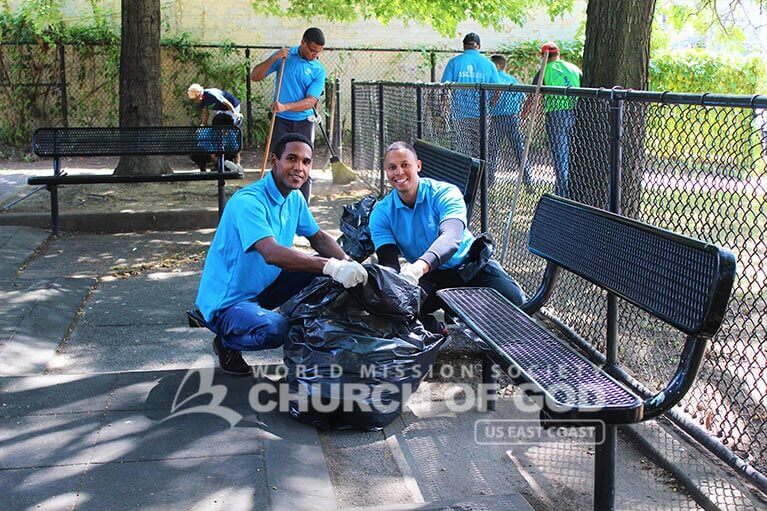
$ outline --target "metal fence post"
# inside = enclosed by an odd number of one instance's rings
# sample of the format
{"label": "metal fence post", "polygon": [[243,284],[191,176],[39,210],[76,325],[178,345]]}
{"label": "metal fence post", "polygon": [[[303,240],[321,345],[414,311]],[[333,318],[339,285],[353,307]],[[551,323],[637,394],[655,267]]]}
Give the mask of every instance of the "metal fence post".
{"label": "metal fence post", "polygon": [[488,232],[488,213],[487,209],[488,191],[487,164],[487,158],[488,152],[487,148],[488,136],[487,95],[487,91],[483,89],[479,84],[479,91],[480,97],[479,106],[480,110],[479,125],[479,144],[480,158],[483,162],[483,168],[480,185],[480,223],[482,232]]}
{"label": "metal fence post", "polygon": [[423,90],[421,85],[416,85],[416,138],[421,139],[423,136],[424,119],[423,116]]}
{"label": "metal fence post", "polygon": [[62,126],[67,129],[68,126],[68,113],[67,90],[65,55],[65,47],[63,43],[58,43],[59,65],[59,74],[60,100],[62,120]]}
{"label": "metal fence post", "polygon": [[247,134],[246,138],[249,146],[254,139],[252,129],[253,129],[252,122],[252,103],[251,99],[252,87],[250,78],[251,60],[250,48],[249,47],[245,49],[246,64],[247,68],[246,73],[246,118],[247,116],[246,124]]}
{"label": "metal fence post", "polygon": [[[615,506],[615,474],[617,426],[612,424],[607,424],[602,427],[604,434],[603,443],[595,445],[594,509],[603,510],[613,510]],[[609,199],[608,208],[611,212],[621,214],[621,174],[623,102],[622,98],[616,97],[614,89],[610,97],[609,123],[610,127],[609,141],[610,147],[609,173]],[[617,361],[618,309],[617,297],[612,293],[607,294],[607,329],[605,370],[610,373]]]}
{"label": "metal fence post", "polygon": [[355,80],[353,77],[351,80],[351,139],[352,161],[352,168],[359,168],[357,160],[356,140],[355,133],[357,119],[356,118],[356,87]]}
{"label": "metal fence post", "polygon": [[378,98],[379,116],[378,120],[379,124],[378,128],[379,148],[379,194],[383,195],[385,190],[384,183],[384,138],[385,134],[384,123],[385,118],[384,113],[384,97],[383,92],[384,88],[382,83],[378,83]]}
{"label": "metal fence post", "polygon": [[432,82],[436,82],[436,55],[434,52],[430,52],[430,81]]}

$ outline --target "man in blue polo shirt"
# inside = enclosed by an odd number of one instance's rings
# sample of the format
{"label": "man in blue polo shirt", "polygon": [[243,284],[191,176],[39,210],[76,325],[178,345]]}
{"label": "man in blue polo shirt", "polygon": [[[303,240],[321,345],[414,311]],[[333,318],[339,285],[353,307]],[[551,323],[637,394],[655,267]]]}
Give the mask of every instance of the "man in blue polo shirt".
{"label": "man in blue polo shirt", "polygon": [[[491,109],[491,113],[488,140],[488,185],[493,186],[499,169],[503,166],[517,172],[524,152],[524,145],[520,130],[520,114],[524,98],[521,92],[506,91],[497,95],[496,100]],[[514,85],[518,83],[517,79],[505,72],[506,60],[502,55],[492,55],[491,60],[498,70],[500,83]],[[525,162],[524,181],[528,186],[531,182],[529,160]],[[503,161],[508,161],[504,166]]]}
{"label": "man in blue polo shirt", "polygon": [[[216,335],[213,343],[222,371],[244,376],[251,372],[240,351],[267,349],[282,346],[289,327],[287,320],[274,310],[303,288],[318,274],[326,274],[347,288],[367,282],[367,272],[360,264],[349,259],[333,238],[319,228],[305,201],[296,190],[306,181],[311,167],[313,148],[311,142],[301,134],[291,133],[276,141],[272,161],[272,172],[263,179],[236,192],[228,202],[206,257],[198,292],[196,303],[207,325]],[[310,255],[292,248],[294,235],[305,236],[319,255]]]}
{"label": "man in blue polo shirt", "polygon": [[[451,287],[492,287],[518,306],[525,300],[524,292],[490,255],[491,248],[484,237],[474,237],[467,227],[467,209],[461,193],[455,185],[420,177],[421,164],[412,145],[405,142],[395,142],[387,148],[384,158],[384,169],[393,190],[377,203],[371,214],[369,224],[372,239],[380,264],[394,268],[408,281],[423,288],[427,296],[421,307],[421,320],[428,329],[439,332],[441,328],[430,313],[444,306],[435,293],[440,289]],[[400,254],[408,262],[400,268],[399,259]]]}
{"label": "man in blue polo shirt", "polygon": [[[318,59],[325,46],[325,36],[319,28],[313,27],[305,31],[299,46],[284,48],[274,53],[268,58],[254,67],[251,74],[251,80],[258,82],[275,72],[275,95],[278,88],[279,71],[282,60],[286,58],[279,98],[275,97],[271,107],[272,115],[277,115],[272,137],[266,150],[267,152],[272,150],[273,143],[287,133],[300,133],[313,142],[314,138],[314,130],[313,109],[317,104],[324,90],[326,71]],[[308,203],[311,189],[311,177],[301,190]]]}
{"label": "man in blue polo shirt", "polygon": [[[451,96],[451,123],[452,145],[453,149],[463,154],[479,157],[479,117],[480,91],[472,89],[453,89]],[[449,60],[442,75],[441,82],[472,83],[499,83],[498,71],[493,63],[479,52],[481,46],[478,34],[472,32],[466,35],[463,40],[463,53]]]}

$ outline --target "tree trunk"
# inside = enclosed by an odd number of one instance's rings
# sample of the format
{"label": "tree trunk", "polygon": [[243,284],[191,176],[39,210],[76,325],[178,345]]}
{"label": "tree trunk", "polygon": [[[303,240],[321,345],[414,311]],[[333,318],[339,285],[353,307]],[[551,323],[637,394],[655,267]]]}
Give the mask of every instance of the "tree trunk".
{"label": "tree trunk", "polygon": [[[160,39],[160,0],[122,0],[121,5],[121,20],[122,34],[121,38],[119,107],[120,127],[157,126],[162,125],[162,105]],[[170,168],[162,156],[122,156],[114,173],[118,175],[151,175],[169,172]]]}
{"label": "tree trunk", "polygon": [[[620,86],[624,88],[646,90],[648,86],[650,41],[651,27],[656,0],[613,1],[609,0],[589,0],[587,8],[586,37],[584,49],[582,86],[594,88]],[[574,199],[603,207],[607,206],[609,174],[609,131],[606,100],[593,101],[589,99],[579,101],[577,120],[573,130],[574,141],[570,160],[573,164],[571,182]],[[629,216],[635,216],[638,211],[644,160],[645,105],[632,104],[629,108],[624,108],[623,128],[622,161],[622,212]],[[595,117],[599,117],[599,129],[595,130]]]}

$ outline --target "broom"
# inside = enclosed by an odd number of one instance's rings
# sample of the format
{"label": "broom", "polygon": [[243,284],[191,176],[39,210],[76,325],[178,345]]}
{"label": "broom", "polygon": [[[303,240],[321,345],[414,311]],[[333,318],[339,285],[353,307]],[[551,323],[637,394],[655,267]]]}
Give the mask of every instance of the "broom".
{"label": "broom", "polygon": [[505,258],[509,239],[511,226],[515,213],[515,211],[518,200],[525,167],[527,163],[528,156],[532,138],[533,125],[538,113],[538,107],[540,92],[549,56],[549,50],[542,53],[539,73],[535,86],[535,90],[533,96],[532,111],[528,119],[528,123],[523,153],[519,163],[519,169],[510,210],[503,237],[502,247],[499,261],[503,263]]}
{"label": "broom", "polygon": [[[265,152],[261,172],[259,178],[259,180],[263,178],[265,172],[270,150],[270,144],[276,120],[276,113],[272,112],[270,127],[266,141],[265,148]],[[275,94],[275,102],[279,101],[280,93],[286,58],[283,58],[280,67],[277,82],[277,86]]]}
{"label": "broom", "polygon": [[315,116],[320,127],[320,129],[327,144],[331,157],[330,159],[332,175],[333,176],[332,180],[334,184],[349,184],[358,178],[358,174],[342,162],[334,152],[328,136],[315,107],[312,107]]}

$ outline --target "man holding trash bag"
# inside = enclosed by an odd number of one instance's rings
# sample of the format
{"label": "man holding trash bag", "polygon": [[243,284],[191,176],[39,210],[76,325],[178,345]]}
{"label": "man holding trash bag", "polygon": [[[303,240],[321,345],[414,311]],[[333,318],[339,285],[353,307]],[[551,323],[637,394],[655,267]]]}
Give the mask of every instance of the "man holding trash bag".
{"label": "man holding trash bag", "polygon": [[[420,177],[421,163],[412,145],[399,141],[391,144],[384,154],[384,170],[393,190],[376,204],[370,216],[370,233],[380,264],[398,269],[400,276],[423,289],[427,296],[420,309],[420,319],[429,330],[440,332],[443,328],[430,313],[442,307],[442,302],[436,295],[437,290],[452,287],[491,287],[518,306],[525,301],[525,293],[491,256],[492,245],[487,236],[473,236],[467,226],[467,209],[461,193],[453,184]],[[400,255],[407,261],[401,268],[399,264]]]}
{"label": "man holding trash bag", "polygon": [[[313,152],[312,142],[299,133],[290,133],[277,140],[272,157],[272,172],[267,177],[236,192],[227,204],[207,255],[198,291],[196,303],[208,327],[216,334],[213,345],[223,371],[231,374],[247,375],[251,370],[242,357],[241,351],[267,349],[282,346],[289,327],[287,320],[274,310],[302,289],[318,274],[326,274],[347,288],[366,282],[368,275],[362,265],[349,259],[333,238],[319,228],[299,190],[306,181],[311,167]],[[319,255],[310,255],[292,248],[295,234],[308,238],[311,246]]]}

